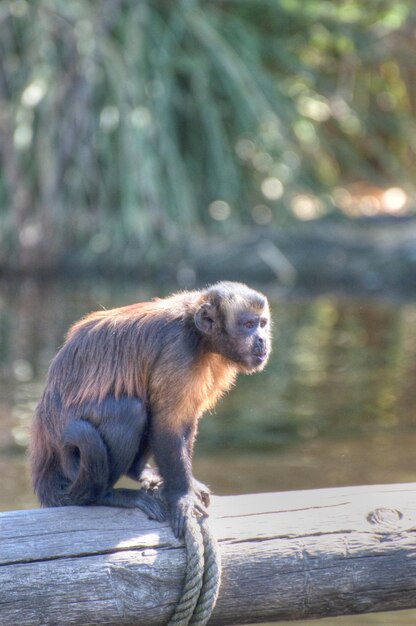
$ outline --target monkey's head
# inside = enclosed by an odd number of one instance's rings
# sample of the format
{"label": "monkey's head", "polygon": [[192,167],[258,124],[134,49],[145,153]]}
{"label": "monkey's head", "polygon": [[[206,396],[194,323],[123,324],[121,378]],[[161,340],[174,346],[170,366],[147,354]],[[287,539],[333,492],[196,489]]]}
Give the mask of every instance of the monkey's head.
{"label": "monkey's head", "polygon": [[262,294],[240,283],[228,282],[221,282],[210,287],[202,293],[194,318],[196,327],[205,339],[208,350],[221,355],[236,365],[241,372],[250,373],[262,370],[266,365],[270,352],[271,345],[270,332],[270,316],[267,298]]}

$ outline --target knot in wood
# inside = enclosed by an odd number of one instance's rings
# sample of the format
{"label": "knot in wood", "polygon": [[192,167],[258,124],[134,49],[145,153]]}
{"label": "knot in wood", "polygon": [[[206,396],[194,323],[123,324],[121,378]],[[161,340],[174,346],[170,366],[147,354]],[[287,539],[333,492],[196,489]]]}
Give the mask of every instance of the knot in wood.
{"label": "knot in wood", "polygon": [[401,519],[403,518],[403,514],[399,510],[382,507],[379,507],[370,512],[367,516],[367,520],[370,524],[377,525],[381,526],[388,529],[393,529],[398,527]]}

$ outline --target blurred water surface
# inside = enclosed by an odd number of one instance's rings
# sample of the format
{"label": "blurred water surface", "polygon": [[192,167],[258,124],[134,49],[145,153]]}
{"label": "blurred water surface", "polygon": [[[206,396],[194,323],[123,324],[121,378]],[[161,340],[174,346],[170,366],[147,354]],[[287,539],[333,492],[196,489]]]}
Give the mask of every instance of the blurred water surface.
{"label": "blurred water surface", "polygon": [[[194,464],[195,474],[218,494],[258,492],[357,484],[416,481],[416,428],[414,383],[416,372],[416,302],[358,298],[332,295],[294,295],[272,297],[274,328],[274,346],[270,362],[264,373],[239,379],[236,386],[219,404],[214,414],[206,416],[201,423]],[[0,510],[36,507],[28,479],[25,454],[31,417],[42,390],[45,373],[70,324],[91,310],[119,306],[166,293],[169,289],[111,282],[45,283],[26,281],[0,284],[0,468],[2,479]],[[402,613],[324,620],[313,624],[392,624],[415,624],[416,614],[407,612]]]}

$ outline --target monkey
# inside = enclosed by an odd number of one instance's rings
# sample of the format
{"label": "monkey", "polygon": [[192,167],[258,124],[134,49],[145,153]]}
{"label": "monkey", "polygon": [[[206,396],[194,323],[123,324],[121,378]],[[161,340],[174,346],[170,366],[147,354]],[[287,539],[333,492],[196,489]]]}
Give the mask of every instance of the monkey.
{"label": "monkey", "polygon": [[[251,374],[265,369],[271,349],[271,327],[268,300],[263,294],[241,283],[223,281],[201,290],[179,292],[167,297],[91,313],[69,328],[65,341],[51,362],[42,396],[36,409],[32,426],[29,453],[31,476],[34,490],[42,506],[94,505],[138,507],[150,518],[161,521],[169,517],[175,537],[183,537],[188,516],[208,516],[209,489],[192,476],[193,450],[200,416],[215,406],[220,397],[232,387],[239,373]],[[162,481],[160,489],[163,497],[156,497],[151,488],[131,489],[113,487],[123,474],[148,486]],[[150,470],[147,463],[152,454],[159,472]]]}

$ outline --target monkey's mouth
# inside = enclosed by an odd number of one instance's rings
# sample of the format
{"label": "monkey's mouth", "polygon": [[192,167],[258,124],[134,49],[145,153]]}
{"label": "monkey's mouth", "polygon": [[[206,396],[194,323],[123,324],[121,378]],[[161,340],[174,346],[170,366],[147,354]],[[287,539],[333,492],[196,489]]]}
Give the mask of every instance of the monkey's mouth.
{"label": "monkey's mouth", "polygon": [[264,350],[262,351],[257,351],[253,353],[253,358],[256,363],[260,364],[267,360],[269,354],[268,350]]}
{"label": "monkey's mouth", "polygon": [[252,353],[246,363],[247,370],[252,372],[260,370],[265,366],[269,356],[269,351],[265,351],[257,354]]}
{"label": "monkey's mouth", "polygon": [[264,352],[264,353],[256,355],[253,356],[253,360],[256,366],[259,366],[266,362],[268,357],[268,353],[266,352]]}

